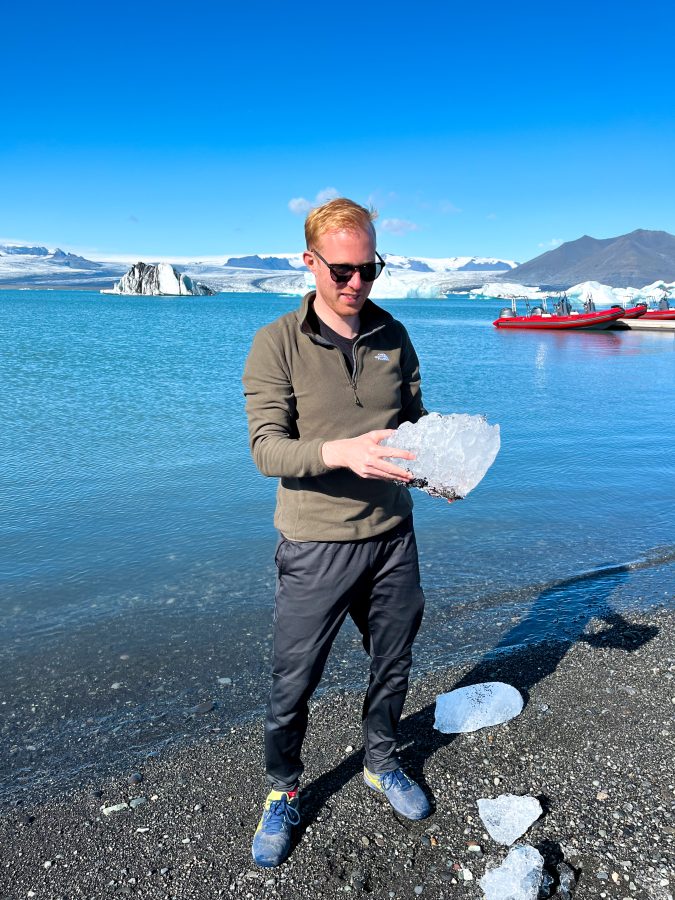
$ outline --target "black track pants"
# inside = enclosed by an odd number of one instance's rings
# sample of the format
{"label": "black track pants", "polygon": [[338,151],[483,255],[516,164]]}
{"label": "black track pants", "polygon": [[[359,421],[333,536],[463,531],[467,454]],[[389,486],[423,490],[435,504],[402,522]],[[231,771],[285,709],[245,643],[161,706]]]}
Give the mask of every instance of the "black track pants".
{"label": "black track pants", "polygon": [[398,764],[395,756],[396,732],[405,701],[412,658],[411,648],[422,619],[424,597],[420,584],[416,543],[411,516],[394,529],[375,538],[351,542],[294,542],[281,537],[276,552],[278,575],[275,605],[272,685],[265,725],[266,766],[268,779],[275,790],[294,790],[302,772],[301,749],[307,726],[308,702],[319,682],[334,639],[348,613],[362,634],[364,647],[371,659],[370,680],[363,707],[363,736],[367,768],[379,774],[395,769]]}

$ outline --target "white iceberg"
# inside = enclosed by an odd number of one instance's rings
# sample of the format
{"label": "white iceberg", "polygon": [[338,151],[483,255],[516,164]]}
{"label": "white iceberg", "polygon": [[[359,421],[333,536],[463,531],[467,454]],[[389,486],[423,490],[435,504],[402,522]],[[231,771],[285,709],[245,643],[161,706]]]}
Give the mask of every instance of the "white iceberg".
{"label": "white iceberg", "polygon": [[104,289],[100,293],[115,294],[174,296],[214,295],[214,290],[201,282],[195,281],[188,275],[180,273],[168,263],[162,262],[155,265],[138,262],[116,283],[112,289]]}
{"label": "white iceberg", "polygon": [[498,867],[487,871],[478,883],[484,892],[485,900],[537,900],[540,886],[542,881],[544,860],[540,853],[533,847],[525,845],[520,845],[512,849],[502,864]]}
{"label": "white iceberg", "polygon": [[499,682],[487,682],[457,689],[437,696],[436,702],[434,728],[443,733],[466,733],[504,723],[521,713],[523,706],[523,698],[517,689],[507,684]]}
{"label": "white iceberg", "polygon": [[416,460],[390,459],[397,465],[412,473],[414,478],[410,486],[417,487],[434,496],[440,496],[451,500],[463,498],[480,482],[496,457],[500,447],[500,430],[498,425],[489,425],[484,416],[463,414],[440,415],[436,412],[422,417],[416,424],[405,422],[389,437],[382,441],[382,445],[407,450],[415,454]]}
{"label": "white iceberg", "polygon": [[[570,287],[564,291],[572,307],[578,311],[582,311],[586,302],[592,299],[597,309],[607,308],[617,304],[629,308],[641,302],[656,304],[661,300],[672,301],[675,297],[675,282],[657,281],[639,288],[635,287],[617,288],[595,281],[585,281]],[[546,298],[549,302],[549,311],[552,311],[560,292],[545,291],[538,287],[506,282],[490,282],[469,292],[472,296],[507,300],[512,298],[533,301],[539,304]],[[524,305],[521,312],[525,312]]]}
{"label": "white iceberg", "polygon": [[493,799],[481,798],[477,801],[480,818],[491,837],[498,843],[506,845],[511,845],[528,830],[531,826],[542,814],[543,810],[538,800],[534,797],[505,794]]}

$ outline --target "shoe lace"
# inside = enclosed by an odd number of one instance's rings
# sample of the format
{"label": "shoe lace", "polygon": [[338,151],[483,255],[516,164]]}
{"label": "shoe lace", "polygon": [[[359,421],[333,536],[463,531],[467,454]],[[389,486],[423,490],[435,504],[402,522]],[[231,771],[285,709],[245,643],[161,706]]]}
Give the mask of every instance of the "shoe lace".
{"label": "shoe lace", "polygon": [[399,768],[391,772],[388,772],[382,775],[381,783],[384,790],[386,791],[397,785],[401,790],[406,791],[412,789],[412,784],[402,769]]}
{"label": "shoe lace", "polygon": [[269,807],[265,814],[266,824],[268,833],[276,833],[282,830],[287,823],[293,826],[297,826],[300,822],[300,814],[298,810],[288,802],[288,799],[285,794],[281,799],[271,802]]}

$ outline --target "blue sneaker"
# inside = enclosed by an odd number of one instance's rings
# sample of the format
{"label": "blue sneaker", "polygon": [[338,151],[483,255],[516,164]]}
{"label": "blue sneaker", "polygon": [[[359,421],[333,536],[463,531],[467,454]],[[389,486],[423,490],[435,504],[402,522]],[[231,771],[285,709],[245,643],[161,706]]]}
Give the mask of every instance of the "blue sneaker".
{"label": "blue sneaker", "polygon": [[369,787],[385,796],[395,811],[406,818],[412,820],[420,820],[429,816],[431,811],[430,805],[424,793],[417,783],[408,777],[400,767],[392,771],[381,775],[373,774],[364,766],[364,781]]}
{"label": "blue sneaker", "polygon": [[257,865],[264,867],[274,867],[279,865],[287,859],[291,848],[291,829],[300,823],[299,802],[299,797],[297,793],[290,799],[288,793],[272,790],[267,796],[262,816],[256,830],[252,845],[252,856]]}

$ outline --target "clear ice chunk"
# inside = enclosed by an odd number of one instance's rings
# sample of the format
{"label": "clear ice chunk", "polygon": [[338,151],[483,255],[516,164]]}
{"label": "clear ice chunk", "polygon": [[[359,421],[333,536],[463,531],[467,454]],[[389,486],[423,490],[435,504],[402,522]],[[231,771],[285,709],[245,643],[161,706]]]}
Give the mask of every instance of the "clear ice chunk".
{"label": "clear ice chunk", "polygon": [[505,794],[493,799],[481,798],[477,801],[480,818],[491,837],[498,843],[506,845],[511,845],[528,830],[531,826],[542,814],[543,810],[538,800],[530,796],[520,796],[509,794]]}
{"label": "clear ice chunk", "polygon": [[478,883],[484,892],[485,900],[537,900],[538,892],[542,881],[544,860],[540,853],[533,847],[526,845],[518,845],[510,850],[504,862],[498,867],[488,870]]}
{"label": "clear ice chunk", "polygon": [[415,454],[416,460],[389,459],[395,464],[411,472],[414,477],[410,485],[419,488],[433,496],[440,496],[451,500],[464,498],[482,479],[496,457],[500,447],[500,425],[489,425],[484,416],[464,414],[441,415],[437,413],[430,413],[415,423],[405,422],[389,437],[381,441],[382,445],[407,450]]}
{"label": "clear ice chunk", "polygon": [[517,716],[523,709],[523,698],[517,689],[507,684],[499,682],[486,682],[454,690],[437,696],[436,702],[434,728],[443,733],[464,733],[503,723]]}

